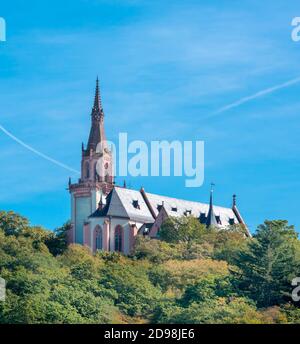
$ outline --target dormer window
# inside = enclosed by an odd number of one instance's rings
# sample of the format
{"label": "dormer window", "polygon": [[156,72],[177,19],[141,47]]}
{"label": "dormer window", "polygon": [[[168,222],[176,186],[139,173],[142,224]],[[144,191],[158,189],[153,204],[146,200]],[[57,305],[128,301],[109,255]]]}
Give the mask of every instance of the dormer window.
{"label": "dormer window", "polygon": [[221,222],[220,216],[216,216],[216,220],[219,225],[223,224]]}
{"label": "dormer window", "polygon": [[161,208],[162,210],[162,205],[157,205],[157,209],[160,213]]}
{"label": "dormer window", "polygon": [[172,206],[171,211],[176,212],[177,212],[177,207],[173,207]]}
{"label": "dormer window", "polygon": [[139,209],[140,209],[140,206],[138,200],[133,200],[133,203],[132,203],[134,207],[134,208]]}
{"label": "dormer window", "polygon": [[185,216],[188,216],[192,214],[192,211],[190,210],[186,210],[184,213]]}
{"label": "dormer window", "polygon": [[229,225],[234,225],[235,223],[234,218],[230,218],[229,221]]}
{"label": "dormer window", "polygon": [[206,214],[204,213],[200,213],[200,222],[201,224],[205,224],[207,219],[206,216]]}

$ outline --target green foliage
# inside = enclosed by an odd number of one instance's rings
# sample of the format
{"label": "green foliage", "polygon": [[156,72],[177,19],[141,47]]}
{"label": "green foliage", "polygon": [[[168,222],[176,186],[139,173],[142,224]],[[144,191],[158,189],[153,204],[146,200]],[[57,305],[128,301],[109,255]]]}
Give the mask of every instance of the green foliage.
{"label": "green foliage", "polygon": [[300,308],[288,303],[282,307],[282,311],[285,315],[287,319],[287,323],[294,324],[300,324]]}
{"label": "green foliage", "polygon": [[297,234],[292,226],[288,226],[287,221],[267,221],[258,227],[258,230],[254,238],[250,241],[246,250],[240,253],[235,262],[238,269],[236,273],[236,284],[238,289],[245,295],[256,301],[259,307],[268,307],[274,305],[279,305],[290,298],[291,288],[291,280],[298,275],[300,268],[299,261],[297,261],[294,242],[297,238]]}
{"label": "green foliage", "polygon": [[249,239],[245,237],[244,230],[238,226],[233,226],[226,230],[220,230],[210,229],[207,233],[205,240],[211,243],[214,247],[213,252],[213,259],[224,260],[233,265],[235,261],[239,254],[245,250],[247,246]]}
{"label": "green foliage", "polygon": [[180,301],[181,304],[186,307],[190,305],[195,302],[205,302],[214,299],[218,297],[233,297],[234,293],[228,277],[222,278],[217,278],[213,275],[206,278],[202,279],[191,285],[186,288],[184,293]]}
{"label": "green foliage", "polygon": [[0,214],[0,226],[1,230],[3,230],[6,235],[16,235],[16,236],[20,234],[27,228],[28,228],[29,224],[28,220],[20,215],[10,211],[9,212],[1,211]]}
{"label": "green foliage", "polygon": [[137,316],[148,315],[153,309],[157,301],[161,295],[159,288],[157,288],[150,282],[148,274],[148,264],[136,263],[124,257],[117,262],[107,262],[105,266],[101,271],[100,283],[106,288],[117,292],[116,300],[115,304],[126,314],[133,316]]}
{"label": "green foliage", "polygon": [[47,246],[49,250],[54,256],[62,254],[67,248],[67,231],[71,229],[71,224],[72,223],[68,222],[62,226],[56,229],[52,235],[48,235],[48,236],[45,241],[45,243]]}
{"label": "green foliage", "polygon": [[[168,308],[163,307],[162,309],[155,314],[156,315],[155,322],[161,323],[196,324],[256,324],[263,323],[263,316],[256,310],[255,305],[249,303],[249,301],[242,298],[224,299],[226,298],[217,298],[215,299],[209,299],[203,302],[194,302],[188,308],[180,307],[176,304]],[[170,308],[174,309],[173,313]]]}
{"label": "green foliage", "polygon": [[159,234],[160,238],[165,241],[171,243],[183,243],[190,244],[191,242],[195,242],[200,241],[202,236],[205,232],[205,226],[201,224],[195,217],[189,216],[187,217],[171,217],[166,220],[162,225],[160,229]]}
{"label": "green foliage", "polygon": [[171,291],[177,295],[181,295],[184,290],[195,283],[200,279],[206,278],[209,276],[215,276],[215,278],[222,278],[228,275],[228,268],[226,262],[221,262],[208,259],[196,259],[194,260],[170,260],[158,266],[156,266],[151,271],[150,277],[153,282],[161,287],[165,291]]}
{"label": "green foliage", "polygon": [[181,253],[178,248],[175,244],[171,244],[164,241],[150,239],[149,237],[139,236],[136,240],[134,251],[132,254],[134,258],[139,259],[147,259],[154,263],[160,263],[167,260],[174,258],[174,259],[178,259],[181,257]]}
{"label": "green foliage", "polygon": [[300,270],[300,244],[295,230],[284,221],[267,221],[259,227],[255,237],[246,239],[244,229],[236,226],[227,230],[207,229],[190,216],[180,219],[170,219],[164,224],[160,233],[160,241],[138,236],[132,257],[125,257],[121,254],[99,251],[93,255],[89,249],[80,245],[66,246],[66,232],[71,224],[67,223],[52,233],[38,226],[30,226],[28,220],[12,212],[0,212],[0,276],[7,281],[7,296],[5,302],[0,302],[0,323],[96,323],[139,323],[143,322],[170,323],[300,323],[300,309],[297,304],[291,304],[291,279],[297,276]]}

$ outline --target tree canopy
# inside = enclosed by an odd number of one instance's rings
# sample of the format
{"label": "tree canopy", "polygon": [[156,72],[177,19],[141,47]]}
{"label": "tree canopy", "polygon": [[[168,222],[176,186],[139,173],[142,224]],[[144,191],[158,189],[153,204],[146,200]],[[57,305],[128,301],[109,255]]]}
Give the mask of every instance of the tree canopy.
{"label": "tree canopy", "polygon": [[233,228],[229,230],[206,229],[196,219],[189,217],[167,220],[160,232],[160,240],[138,236],[131,256],[127,257],[117,253],[99,251],[93,255],[87,247],[76,245],[66,246],[66,232],[71,224],[66,224],[54,231],[49,231],[37,226],[31,226],[27,219],[13,212],[0,212],[0,276],[6,280],[7,286],[5,302],[0,301],[0,323],[193,323],[300,323],[300,312],[299,303],[292,301],[291,295],[292,291],[291,280],[300,274],[300,246],[296,230],[285,221],[267,221],[259,226],[253,238],[246,238],[241,228]]}

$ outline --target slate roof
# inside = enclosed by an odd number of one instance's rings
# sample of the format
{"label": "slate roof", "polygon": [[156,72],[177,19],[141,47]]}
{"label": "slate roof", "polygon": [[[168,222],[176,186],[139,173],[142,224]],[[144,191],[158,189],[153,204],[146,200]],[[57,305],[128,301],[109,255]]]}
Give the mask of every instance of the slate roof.
{"label": "slate roof", "polygon": [[[96,210],[90,217],[110,216],[127,218],[134,221],[146,223],[153,223],[154,219],[140,191],[123,188],[115,186],[111,193],[107,197],[105,207],[101,210]],[[160,207],[163,204],[168,215],[178,217],[183,216],[190,212],[192,216],[200,218],[201,213],[208,217],[210,204],[195,202],[158,195],[145,192],[147,198],[156,216],[158,215]],[[221,220],[221,226],[226,226],[230,224],[229,221],[234,218],[234,223],[239,223],[238,219],[231,208],[226,208],[213,205],[213,214]],[[134,204],[139,206],[137,209]]]}
{"label": "slate roof", "polygon": [[[199,218],[202,212],[207,218],[209,210],[209,204],[202,203],[173,198],[154,194],[146,193],[148,199],[153,209],[157,215],[159,211],[158,206],[164,203],[164,207],[168,215],[176,217],[184,216],[187,211],[191,211],[191,215]],[[227,208],[213,205],[214,215],[220,217],[221,225],[224,226],[229,225],[229,220],[234,219],[235,224],[239,223],[237,218],[231,208]],[[176,208],[178,211],[173,211],[172,209]]]}
{"label": "slate roof", "polygon": [[[107,197],[106,202],[106,206],[101,210],[96,210],[90,217],[112,216],[116,217],[127,218],[134,221],[145,223],[153,223],[154,220],[140,192],[141,191],[132,190],[119,187],[116,186],[112,191]],[[138,209],[133,205],[137,203],[138,205]]]}

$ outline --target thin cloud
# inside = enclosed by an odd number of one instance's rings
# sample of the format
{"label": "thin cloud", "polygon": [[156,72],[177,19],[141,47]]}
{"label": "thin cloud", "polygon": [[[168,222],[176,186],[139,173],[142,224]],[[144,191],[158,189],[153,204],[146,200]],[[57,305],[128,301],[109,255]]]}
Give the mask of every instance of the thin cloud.
{"label": "thin cloud", "polygon": [[256,99],[272,93],[278,90],[291,86],[300,82],[300,77],[293,79],[279,85],[274,86],[258,92],[252,95],[245,97],[244,97],[237,101],[223,107],[214,112],[213,115],[219,114],[227,111],[233,108],[235,108],[246,103]]}
{"label": "thin cloud", "polygon": [[7,130],[1,125],[0,126],[0,130],[9,137],[22,146],[28,150],[39,156],[44,159],[56,165],[74,173],[80,174],[80,172],[59,161],[48,156],[32,147],[27,144],[21,140],[19,139]]}

